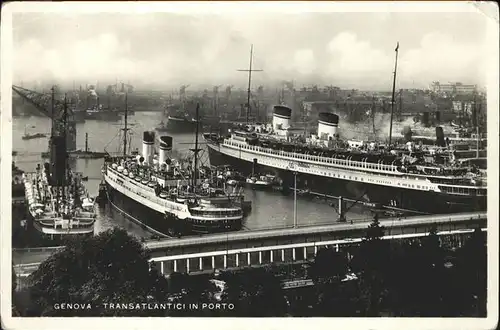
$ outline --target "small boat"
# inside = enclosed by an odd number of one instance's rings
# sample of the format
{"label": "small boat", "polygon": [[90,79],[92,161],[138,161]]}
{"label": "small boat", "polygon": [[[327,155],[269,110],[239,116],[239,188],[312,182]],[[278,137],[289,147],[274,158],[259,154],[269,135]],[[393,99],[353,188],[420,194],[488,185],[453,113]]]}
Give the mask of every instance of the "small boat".
{"label": "small boat", "polygon": [[107,154],[106,152],[102,152],[90,151],[88,147],[88,133],[86,133],[85,136],[85,150],[76,150],[68,152],[69,157],[80,159],[93,159],[104,158]]}
{"label": "small boat", "polygon": [[274,175],[268,174],[264,174],[266,175],[253,175],[249,176],[246,180],[246,183],[252,187],[253,189],[274,190],[278,190],[281,186],[276,176]]}
{"label": "small boat", "polygon": [[22,136],[23,141],[24,140],[28,140],[42,138],[46,137],[47,135],[43,133],[37,133],[33,134],[26,134]]}
{"label": "small boat", "polygon": [[[43,133],[28,134],[27,129],[25,126],[24,134],[22,137],[23,140],[27,140],[34,139],[43,138],[47,136],[47,134]],[[37,126],[31,126],[31,128],[35,128]]]}
{"label": "small boat", "polygon": [[105,152],[100,152],[84,150],[76,150],[74,151],[69,151],[68,153],[69,157],[80,159],[94,159],[103,158],[108,154]]}

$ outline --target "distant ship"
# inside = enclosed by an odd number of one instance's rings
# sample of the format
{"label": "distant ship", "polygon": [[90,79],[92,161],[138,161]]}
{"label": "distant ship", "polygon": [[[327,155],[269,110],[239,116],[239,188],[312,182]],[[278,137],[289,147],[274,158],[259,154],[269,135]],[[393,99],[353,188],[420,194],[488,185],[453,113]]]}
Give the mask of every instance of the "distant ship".
{"label": "distant ship", "polygon": [[[68,157],[78,159],[96,159],[103,158],[108,154],[105,152],[91,151],[88,147],[88,133],[86,133],[85,140],[85,149],[83,150],[78,149],[76,150],[69,150],[67,153]],[[50,151],[46,151],[41,153],[41,158],[46,159],[50,157]]]}
{"label": "distant ship", "polygon": [[[47,134],[41,133],[37,133],[31,134],[27,133],[27,130],[25,126],[24,136],[23,134],[22,138],[23,140],[27,140],[43,138],[47,136]],[[33,129],[36,126],[32,126]]]}
{"label": "distant ship", "polygon": [[22,136],[22,138],[23,140],[27,140],[43,138],[47,136],[47,134],[41,133],[37,133],[33,134],[26,134]]}
{"label": "distant ship", "polygon": [[85,149],[83,150],[78,150],[70,151],[69,154],[70,157],[84,159],[94,159],[103,158],[108,154],[105,152],[90,151],[88,147],[88,133],[85,133]]}
{"label": "distant ship", "polygon": [[181,105],[172,104],[167,106],[164,112],[164,117],[166,117],[166,121],[163,119],[155,129],[159,133],[167,132],[172,133],[196,133],[197,128],[202,129],[202,126],[215,126],[219,124],[221,120],[220,116],[206,114],[199,116],[195,116],[192,112],[186,111],[186,107],[183,102]]}
{"label": "distant ship", "polygon": [[120,112],[118,111],[103,109],[101,105],[100,107],[93,107],[86,110],[85,117],[86,120],[90,120],[111,121],[118,121],[121,117]]}
{"label": "distant ship", "polygon": [[196,119],[183,116],[173,115],[168,115],[166,123],[162,121],[160,122],[159,126],[156,127],[156,131],[160,132],[181,133],[195,133],[198,122]]}

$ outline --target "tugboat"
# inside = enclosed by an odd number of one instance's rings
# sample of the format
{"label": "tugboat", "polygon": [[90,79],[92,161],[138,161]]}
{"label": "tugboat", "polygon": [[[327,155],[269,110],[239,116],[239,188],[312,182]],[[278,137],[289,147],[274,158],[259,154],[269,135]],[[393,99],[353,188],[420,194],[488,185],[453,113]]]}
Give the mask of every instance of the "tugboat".
{"label": "tugboat", "polygon": [[277,177],[276,176],[271,174],[267,174],[261,175],[262,174],[259,174],[255,175],[251,175],[246,179],[246,183],[252,187],[252,189],[265,190],[281,190],[281,186],[279,181]]}
{"label": "tugboat", "polygon": [[229,165],[225,165],[221,166],[212,166],[210,170],[215,174],[217,182],[231,186],[241,186],[246,182],[246,178],[242,174],[238,172]]}
{"label": "tugboat", "polygon": [[22,138],[23,140],[27,140],[43,138],[47,136],[47,134],[42,133],[28,134],[25,126],[24,136],[23,134]]}
{"label": "tugboat", "polygon": [[88,133],[85,133],[85,149],[83,150],[79,150],[71,151],[69,152],[69,156],[73,158],[88,159],[93,159],[104,158],[107,154],[106,152],[102,152],[90,151],[88,147]]}

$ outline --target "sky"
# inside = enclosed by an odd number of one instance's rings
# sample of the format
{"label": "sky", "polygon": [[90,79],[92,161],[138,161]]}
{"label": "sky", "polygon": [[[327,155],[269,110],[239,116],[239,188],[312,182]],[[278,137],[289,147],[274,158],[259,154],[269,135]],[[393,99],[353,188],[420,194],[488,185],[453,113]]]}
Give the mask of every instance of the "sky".
{"label": "sky", "polygon": [[35,81],[55,81],[61,84],[96,83],[105,85],[116,80],[130,83],[139,88],[143,86],[167,88],[188,84],[193,86],[232,85],[244,88],[248,80],[247,74],[236,70],[249,68],[250,44],[254,47],[254,68],[265,70],[253,74],[252,82],[256,85],[267,85],[292,79],[297,87],[314,84],[366,90],[391,90],[396,42],[400,43],[398,63],[398,88],[426,88],[433,81],[484,84],[486,69],[486,17],[476,10],[469,13],[407,13],[401,12],[357,13],[307,13],[249,12],[212,14],[149,13],[141,14],[109,13],[82,14],[78,13],[13,13],[14,84],[23,82],[26,88]]}

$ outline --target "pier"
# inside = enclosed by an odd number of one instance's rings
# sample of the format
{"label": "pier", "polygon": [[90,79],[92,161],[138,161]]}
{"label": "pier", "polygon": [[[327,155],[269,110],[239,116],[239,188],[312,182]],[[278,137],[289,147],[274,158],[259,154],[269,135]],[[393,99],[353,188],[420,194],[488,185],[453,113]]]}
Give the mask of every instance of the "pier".
{"label": "pier", "polygon": [[[210,251],[218,251],[230,249],[247,248],[303,243],[318,242],[364,237],[370,221],[366,222],[346,223],[334,223],[327,225],[290,228],[281,228],[258,231],[245,231],[208,235],[200,237],[190,237],[167,239],[163,239],[156,241],[148,241],[143,244],[149,250],[153,258],[162,256],[195,253]],[[446,231],[468,229],[474,229],[478,227],[485,228],[487,215],[484,211],[475,213],[469,213],[445,215],[432,215],[409,217],[405,219],[401,217],[384,219],[380,221],[380,225],[385,227],[385,235],[398,235],[422,233],[426,233],[432,225],[436,226],[438,231]]]}
{"label": "pier", "polygon": [[[262,264],[267,256],[268,262],[288,260],[294,260],[299,252],[312,258],[320,247],[334,245],[342,246],[352,244],[358,244],[365,235],[369,222],[354,223],[334,223],[329,225],[300,227],[296,228],[280,228],[268,230],[232,232],[195,237],[173,238],[147,241],[142,244],[150,251],[151,261],[159,263],[164,270],[178,271],[184,267],[186,272],[198,268],[201,260],[203,270],[212,265],[222,268],[232,264],[245,265],[242,259],[246,259],[246,265]],[[470,232],[477,228],[485,229],[487,225],[487,214],[483,212],[445,215],[419,216],[404,218],[392,218],[381,220],[379,224],[385,228],[385,239],[400,239],[425,236],[433,225],[441,235],[459,235]],[[13,249],[13,262],[15,266],[16,272],[27,274],[36,269],[38,265],[62,247],[44,247],[46,248]],[[183,260],[197,259],[197,266],[182,266]]]}
{"label": "pier", "polygon": [[[156,265],[157,269],[164,275],[168,275],[175,272],[180,272],[190,274],[196,274],[208,272],[212,272],[218,269],[235,269],[247,267],[258,267],[270,264],[300,263],[302,262],[313,261],[320,248],[334,248],[337,252],[347,249],[347,253],[348,259],[352,258],[347,248],[354,245],[359,245],[363,239],[362,237],[345,239],[316,242],[305,242],[301,243],[271,246],[264,246],[249,248],[225,250],[221,251],[212,251],[188,254],[172,255],[163,257],[151,258],[150,262]],[[472,233],[474,229],[461,229],[463,230],[439,231],[437,235],[442,236],[446,236],[455,241],[455,246],[462,247],[464,235]],[[420,238],[428,235],[427,231],[422,233],[403,234],[383,236],[382,239],[411,239]],[[481,229],[486,232],[486,227]]]}

